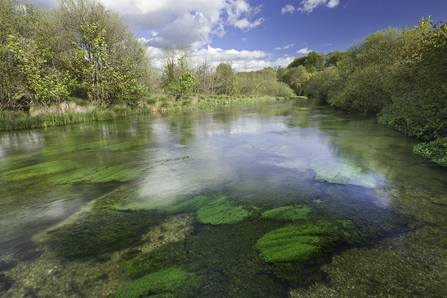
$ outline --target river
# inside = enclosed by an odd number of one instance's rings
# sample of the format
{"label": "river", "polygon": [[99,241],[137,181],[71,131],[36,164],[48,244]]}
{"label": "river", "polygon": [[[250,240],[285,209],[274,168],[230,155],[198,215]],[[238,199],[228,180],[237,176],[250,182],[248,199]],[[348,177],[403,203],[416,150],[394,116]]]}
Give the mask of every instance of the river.
{"label": "river", "polygon": [[203,297],[447,297],[447,170],[411,152],[418,141],[378,124],[374,116],[349,115],[311,99],[292,99],[224,106],[213,109],[127,118],[121,120],[89,123],[25,131],[0,133],[0,297],[7,297]]}

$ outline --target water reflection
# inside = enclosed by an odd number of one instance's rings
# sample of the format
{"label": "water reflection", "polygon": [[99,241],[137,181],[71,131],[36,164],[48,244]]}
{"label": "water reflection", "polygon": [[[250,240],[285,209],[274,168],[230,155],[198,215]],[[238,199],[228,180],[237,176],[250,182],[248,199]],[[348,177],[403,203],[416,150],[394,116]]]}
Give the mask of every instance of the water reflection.
{"label": "water reflection", "polygon": [[[416,141],[377,124],[374,117],[362,115],[347,115],[312,100],[291,100],[278,102],[267,102],[244,106],[227,106],[211,110],[145,117],[137,117],[114,122],[92,123],[14,133],[2,133],[0,137],[0,220],[0,257],[5,257],[29,244],[34,236],[73,215],[89,202],[96,199],[109,200],[124,217],[134,212],[146,219],[147,215],[138,213],[140,208],[147,212],[169,212],[180,198],[193,198],[203,195],[224,194],[230,202],[245,206],[254,206],[263,210],[301,205],[312,206],[312,215],[315,220],[350,220],[365,231],[376,231],[394,224],[410,229],[423,225],[442,226],[447,204],[447,171],[411,153]],[[432,239],[438,246],[440,239]]]}

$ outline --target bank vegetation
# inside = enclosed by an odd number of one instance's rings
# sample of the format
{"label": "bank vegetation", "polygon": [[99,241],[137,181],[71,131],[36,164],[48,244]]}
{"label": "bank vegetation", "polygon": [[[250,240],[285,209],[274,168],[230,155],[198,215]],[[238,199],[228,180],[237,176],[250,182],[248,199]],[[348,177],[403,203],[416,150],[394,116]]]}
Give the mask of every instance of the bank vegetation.
{"label": "bank vegetation", "polygon": [[[215,68],[207,61],[194,59],[192,49],[184,44],[165,48],[162,53],[163,67],[156,68],[147,45],[141,43],[129,25],[117,12],[109,9],[97,0],[60,0],[53,9],[41,9],[27,3],[21,3],[16,0],[0,0],[0,129],[5,130],[44,126],[50,123],[57,125],[56,117],[65,119],[61,123],[75,123],[81,119],[103,119],[114,116],[206,107],[238,101],[244,102],[255,97],[293,97],[296,93],[286,84],[278,81],[276,71],[270,68],[252,72],[237,73],[230,61],[223,61]],[[84,112],[84,116],[52,116],[52,121],[32,119],[41,114],[53,114]]]}
{"label": "bank vegetation", "polygon": [[287,68],[280,71],[279,78],[293,88],[298,95],[305,95],[323,100],[335,107],[353,113],[370,113],[377,114],[379,123],[392,127],[408,135],[419,139],[424,142],[414,148],[414,152],[430,159],[443,166],[447,166],[447,25],[442,22],[435,24],[429,18],[420,20],[417,26],[402,29],[388,28],[371,34],[355,43],[345,52],[332,52],[328,54],[312,52],[306,57],[296,58]]}

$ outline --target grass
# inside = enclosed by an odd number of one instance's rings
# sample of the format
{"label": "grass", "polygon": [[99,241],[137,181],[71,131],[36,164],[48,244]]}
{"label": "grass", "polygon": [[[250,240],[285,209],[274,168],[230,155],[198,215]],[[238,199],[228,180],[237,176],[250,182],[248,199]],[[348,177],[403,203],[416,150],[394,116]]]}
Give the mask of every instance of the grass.
{"label": "grass", "polygon": [[[0,111],[0,131],[8,131],[39,128],[73,124],[86,122],[101,121],[137,115],[146,115],[151,114],[153,110],[174,111],[211,108],[219,105],[234,104],[244,104],[257,101],[274,100],[278,100],[278,97],[259,97],[257,98],[253,96],[237,97],[210,95],[212,96],[196,95],[186,95],[177,102],[174,96],[158,95],[150,97],[146,97],[138,104],[139,108],[125,107],[125,101],[114,101],[112,106],[107,109],[96,109],[90,112],[50,113],[33,117],[26,113],[21,111]],[[71,96],[70,100],[80,107],[92,104],[86,100]],[[160,102],[159,106],[156,102]]]}

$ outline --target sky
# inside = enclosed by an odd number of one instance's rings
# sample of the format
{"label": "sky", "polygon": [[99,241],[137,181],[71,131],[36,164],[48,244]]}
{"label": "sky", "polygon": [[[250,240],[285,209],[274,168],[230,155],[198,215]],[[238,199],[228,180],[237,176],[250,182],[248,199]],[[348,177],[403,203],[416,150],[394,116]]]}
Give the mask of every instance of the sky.
{"label": "sky", "polygon": [[[216,67],[218,63],[231,61],[237,71],[249,71],[278,66],[285,67],[297,57],[305,56],[310,51],[314,51],[327,53],[335,50],[346,51],[350,45],[373,33],[391,26],[401,28],[406,25],[410,28],[416,25],[421,18],[430,16],[434,22],[447,21],[447,0],[277,0],[273,1],[261,0],[135,0],[129,1],[113,0],[100,1],[108,8],[119,12],[129,23],[135,31],[137,36],[148,45],[156,66],[160,64],[159,54],[164,47],[175,46],[181,43],[188,45],[193,49],[195,58],[199,61],[205,59]],[[57,0],[27,0],[32,4],[47,8],[57,5]]]}

